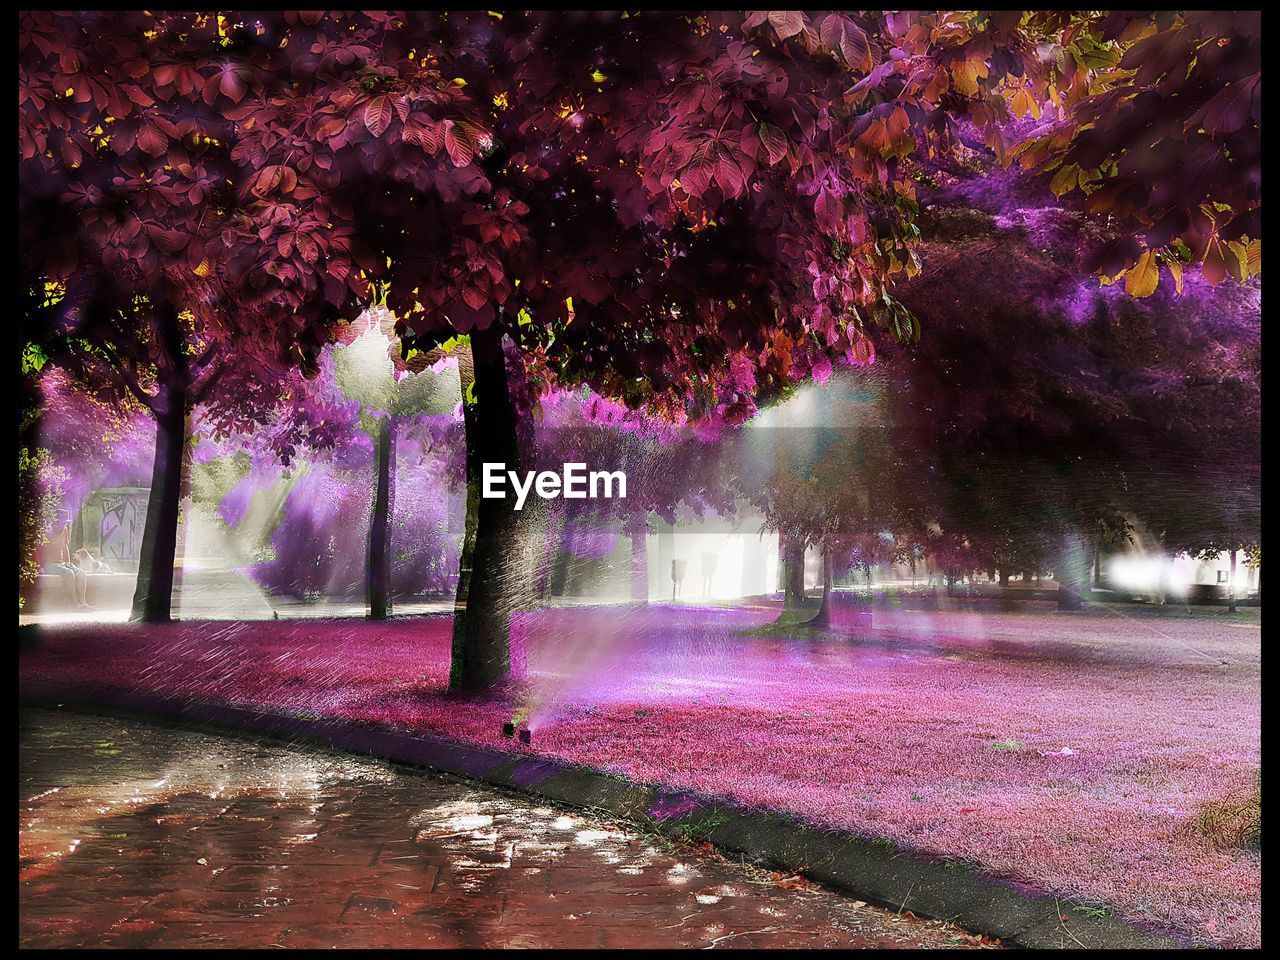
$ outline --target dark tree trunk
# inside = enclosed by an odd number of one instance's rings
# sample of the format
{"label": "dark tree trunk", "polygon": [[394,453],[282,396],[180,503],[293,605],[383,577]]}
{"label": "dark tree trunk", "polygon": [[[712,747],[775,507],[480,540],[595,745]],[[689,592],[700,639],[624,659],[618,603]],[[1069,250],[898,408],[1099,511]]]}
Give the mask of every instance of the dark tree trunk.
{"label": "dark tree trunk", "polygon": [[186,437],[186,419],[182,398],[174,397],[175,408],[157,416],[155,455],[131,616],[131,620],[152,623],[170,622],[171,618],[181,494],[182,463]]}
{"label": "dark tree trunk", "polygon": [[391,608],[389,584],[390,576],[390,524],[393,496],[393,476],[396,440],[394,418],[389,416],[379,421],[375,441],[376,482],[367,543],[366,566],[366,601],[368,619],[383,620],[390,616]]}
{"label": "dark tree trunk", "polygon": [[1058,610],[1079,610],[1082,605],[1082,587],[1087,581],[1085,562],[1079,542],[1073,537],[1068,537],[1063,544],[1061,558],[1056,576],[1058,591]]}
{"label": "dark tree trunk", "polygon": [[1092,587],[1095,589],[1100,589],[1102,585],[1101,562],[1101,543],[1095,540],[1093,555],[1092,578]]}
{"label": "dark tree trunk", "polygon": [[510,614],[518,602],[517,546],[518,516],[510,490],[502,500],[481,498],[483,463],[505,463],[505,470],[522,470],[517,434],[517,415],[508,381],[500,328],[493,327],[471,334],[475,403],[464,405],[467,452],[467,519],[454,617],[450,687],[455,690],[484,690],[504,680],[510,673]]}
{"label": "dark tree trunk", "polygon": [[1010,584],[1010,572],[1005,568],[999,568],[999,584],[1002,589],[1008,589]]}
{"label": "dark tree trunk", "polygon": [[790,610],[802,607],[804,600],[804,573],[805,549],[803,540],[798,538],[787,538],[783,541],[784,561],[784,609]]}
{"label": "dark tree trunk", "polygon": [[157,426],[153,470],[130,620],[151,623],[169,622],[171,617],[189,397],[185,356],[177,310],[167,305],[156,313],[158,339],[169,360],[168,368],[160,371],[160,387],[154,409]]}

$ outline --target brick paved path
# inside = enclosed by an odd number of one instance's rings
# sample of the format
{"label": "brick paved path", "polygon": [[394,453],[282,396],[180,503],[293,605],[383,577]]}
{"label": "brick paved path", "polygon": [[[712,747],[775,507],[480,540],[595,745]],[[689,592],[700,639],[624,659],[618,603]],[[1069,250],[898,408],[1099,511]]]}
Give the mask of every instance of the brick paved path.
{"label": "brick paved path", "polygon": [[499,791],[372,760],[115,718],[25,709],[20,720],[20,945],[27,947],[113,946],[342,947],[682,947],[937,947],[973,945],[978,941],[951,926],[893,914],[768,872]]}

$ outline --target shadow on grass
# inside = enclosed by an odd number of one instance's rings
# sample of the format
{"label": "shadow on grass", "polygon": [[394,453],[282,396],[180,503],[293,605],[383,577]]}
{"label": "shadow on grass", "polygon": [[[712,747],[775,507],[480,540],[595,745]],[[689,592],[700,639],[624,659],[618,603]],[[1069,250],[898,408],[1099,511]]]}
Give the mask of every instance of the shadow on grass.
{"label": "shadow on grass", "polygon": [[812,625],[821,607],[821,601],[817,599],[807,599],[803,605],[790,609],[784,609],[777,619],[756,627],[745,628],[732,633],[736,637],[759,637],[809,639],[825,636],[830,636],[834,634],[829,626]]}

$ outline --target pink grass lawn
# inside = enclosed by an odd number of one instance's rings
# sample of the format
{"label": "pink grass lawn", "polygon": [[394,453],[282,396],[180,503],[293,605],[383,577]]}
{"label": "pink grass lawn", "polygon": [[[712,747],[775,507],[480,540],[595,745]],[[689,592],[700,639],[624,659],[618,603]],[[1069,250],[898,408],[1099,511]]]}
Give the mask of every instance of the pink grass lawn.
{"label": "pink grass lawn", "polygon": [[134,689],[365,719],[510,749],[499,728],[517,706],[529,711],[534,752],[802,816],[812,823],[883,837],[930,853],[977,862],[990,871],[1070,899],[1102,903],[1129,921],[1223,946],[1260,944],[1260,853],[1211,844],[1196,824],[1204,805],[1246,797],[1255,787],[1260,761],[1260,625],[1212,611],[1188,617],[1139,616],[1118,607],[1075,614],[876,611],[876,628],[863,640],[733,636],[777,615],[771,608],[656,607],[640,612],[608,608],[558,609],[523,615],[516,630],[528,652],[529,676],[509,698],[459,699],[446,695],[450,619],[179,624],[148,628],[126,625],[46,629],[41,645],[21,655],[21,678]]}

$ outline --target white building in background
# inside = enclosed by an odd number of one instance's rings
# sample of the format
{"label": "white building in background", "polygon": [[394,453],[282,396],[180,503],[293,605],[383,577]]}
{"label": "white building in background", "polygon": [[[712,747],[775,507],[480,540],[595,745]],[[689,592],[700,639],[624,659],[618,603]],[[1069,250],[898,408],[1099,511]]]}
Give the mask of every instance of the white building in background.
{"label": "white building in background", "polygon": [[[758,534],[754,526],[735,531],[715,522],[700,522],[652,532],[647,537],[649,594],[650,600],[726,600],[771,593],[776,590],[779,577],[779,541],[776,533]],[[678,584],[673,581],[673,562],[683,566],[683,575]]]}
{"label": "white building in background", "polygon": [[[1103,561],[1105,583],[1121,590],[1144,594],[1158,594],[1163,582],[1165,591],[1174,596],[1186,596],[1193,588],[1218,587],[1224,596],[1231,591],[1231,560],[1229,552],[1224,551],[1208,561],[1182,555],[1171,559],[1157,554],[1138,552],[1114,555]],[[1246,565],[1247,555],[1239,550],[1236,557],[1235,592],[1238,597],[1245,597],[1257,590],[1260,569]]]}

